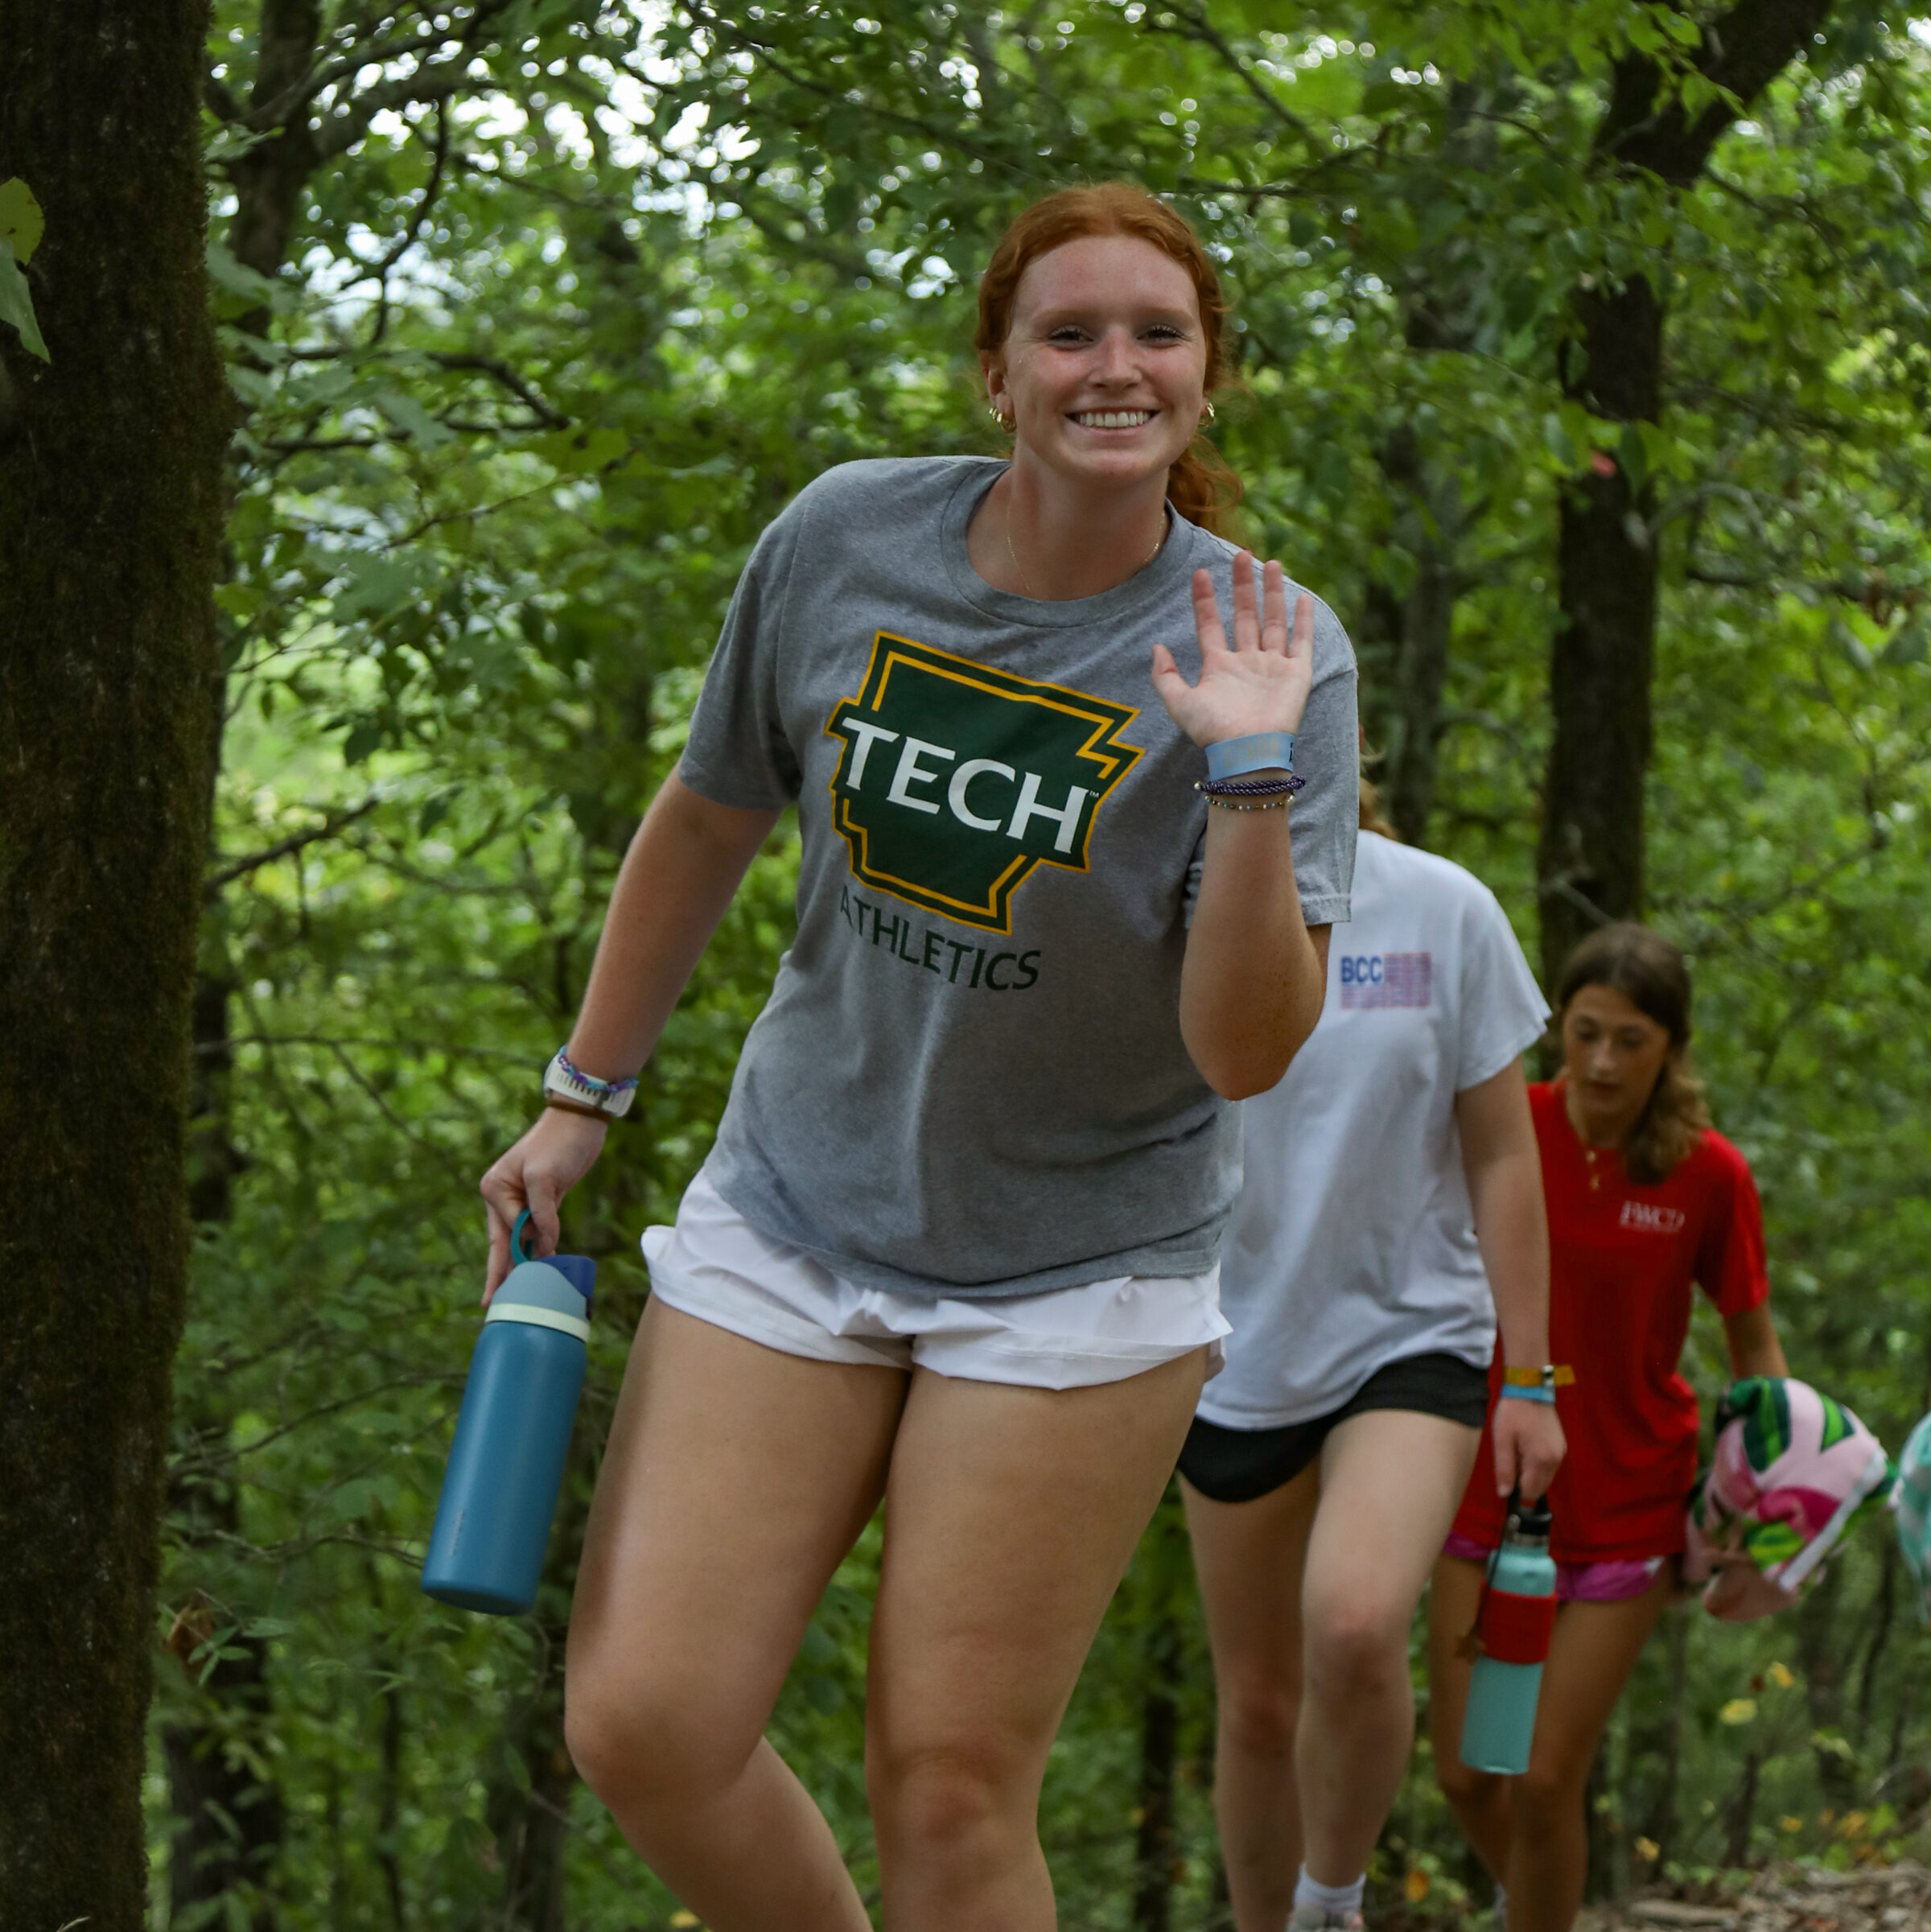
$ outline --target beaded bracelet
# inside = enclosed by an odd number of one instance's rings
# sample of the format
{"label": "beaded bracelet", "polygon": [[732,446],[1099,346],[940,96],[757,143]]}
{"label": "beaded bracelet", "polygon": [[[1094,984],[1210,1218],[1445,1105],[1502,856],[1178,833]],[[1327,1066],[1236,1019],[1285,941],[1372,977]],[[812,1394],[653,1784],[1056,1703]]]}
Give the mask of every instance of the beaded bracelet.
{"label": "beaded bracelet", "polygon": [[1241,812],[1266,811],[1285,809],[1291,801],[1291,794],[1286,794],[1270,799],[1250,803],[1242,803],[1231,798],[1208,793],[1205,802],[1211,807]]}

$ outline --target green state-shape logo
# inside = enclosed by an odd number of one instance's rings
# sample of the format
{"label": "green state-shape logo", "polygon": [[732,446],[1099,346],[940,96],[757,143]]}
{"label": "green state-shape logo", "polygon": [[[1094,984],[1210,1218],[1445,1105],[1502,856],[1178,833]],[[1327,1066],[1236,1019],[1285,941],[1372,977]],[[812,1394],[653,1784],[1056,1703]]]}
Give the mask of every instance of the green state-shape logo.
{"label": "green state-shape logo", "polygon": [[1007,933],[1012,893],[1043,863],[1085,871],[1096,810],[1142,753],[1118,736],[1138,715],[1137,708],[991,669],[974,661],[879,631],[860,694],[835,706],[825,731],[844,741],[832,783],[835,824],[849,846],[853,871],[865,884],[963,923]]}

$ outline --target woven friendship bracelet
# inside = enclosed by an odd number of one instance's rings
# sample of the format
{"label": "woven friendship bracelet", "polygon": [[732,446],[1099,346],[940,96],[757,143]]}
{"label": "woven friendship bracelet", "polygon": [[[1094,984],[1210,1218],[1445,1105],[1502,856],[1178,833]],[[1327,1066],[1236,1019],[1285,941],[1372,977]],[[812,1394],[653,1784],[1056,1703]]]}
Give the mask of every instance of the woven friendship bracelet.
{"label": "woven friendship bracelet", "polygon": [[1266,779],[1208,780],[1196,782],[1195,789],[1210,798],[1258,798],[1292,794],[1305,788],[1306,780],[1291,772],[1283,777]]}

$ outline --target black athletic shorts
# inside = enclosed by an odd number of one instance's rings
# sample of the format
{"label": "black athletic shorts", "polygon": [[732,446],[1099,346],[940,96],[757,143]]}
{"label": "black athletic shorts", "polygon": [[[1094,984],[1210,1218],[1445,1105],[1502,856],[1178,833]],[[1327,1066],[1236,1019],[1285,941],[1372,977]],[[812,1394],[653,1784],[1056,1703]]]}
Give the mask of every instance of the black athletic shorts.
{"label": "black athletic shorts", "polygon": [[1435,1415],[1478,1429],[1483,1425],[1488,1406],[1488,1372],[1450,1353],[1434,1353],[1394,1361],[1379,1370],[1344,1404],[1324,1416],[1283,1427],[1250,1430],[1229,1428],[1196,1416],[1180,1456],[1180,1473],[1201,1494],[1217,1502],[1240,1502],[1258,1499],[1293,1480],[1316,1459],[1330,1431],[1352,1415],[1371,1411],[1402,1410]]}

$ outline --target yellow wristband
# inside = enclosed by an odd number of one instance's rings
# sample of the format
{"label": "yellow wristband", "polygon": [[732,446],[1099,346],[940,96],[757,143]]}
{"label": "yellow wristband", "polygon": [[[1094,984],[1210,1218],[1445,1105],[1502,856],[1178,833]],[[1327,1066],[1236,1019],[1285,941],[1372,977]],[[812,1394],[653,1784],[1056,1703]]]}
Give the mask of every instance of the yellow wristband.
{"label": "yellow wristband", "polygon": [[1574,1385],[1575,1378],[1573,1369],[1567,1365],[1548,1365],[1542,1367],[1505,1366],[1502,1378],[1505,1384],[1519,1386],[1541,1386],[1552,1388]]}

